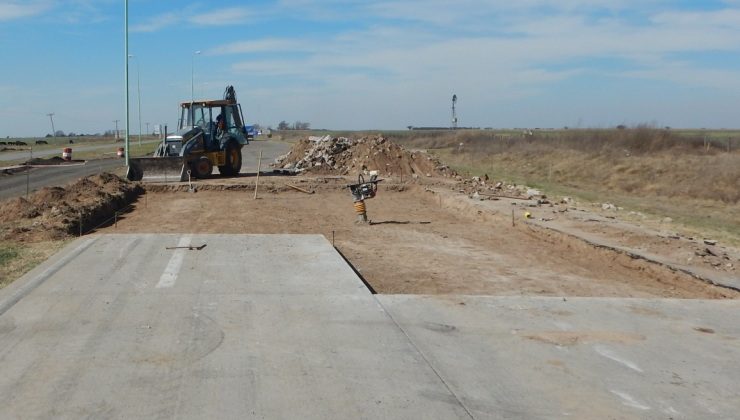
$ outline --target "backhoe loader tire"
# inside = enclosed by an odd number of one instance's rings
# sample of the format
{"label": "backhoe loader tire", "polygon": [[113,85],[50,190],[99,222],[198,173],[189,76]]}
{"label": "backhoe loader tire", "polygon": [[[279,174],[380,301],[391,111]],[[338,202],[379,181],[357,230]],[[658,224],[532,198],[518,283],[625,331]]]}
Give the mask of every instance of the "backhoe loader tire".
{"label": "backhoe loader tire", "polygon": [[241,145],[237,142],[232,140],[227,143],[225,150],[225,165],[219,167],[219,172],[225,176],[235,176],[239,174],[242,164],[242,160]]}
{"label": "backhoe loader tire", "polygon": [[191,170],[194,177],[199,179],[206,178],[211,175],[213,168],[211,161],[207,157],[203,156],[191,163]]}

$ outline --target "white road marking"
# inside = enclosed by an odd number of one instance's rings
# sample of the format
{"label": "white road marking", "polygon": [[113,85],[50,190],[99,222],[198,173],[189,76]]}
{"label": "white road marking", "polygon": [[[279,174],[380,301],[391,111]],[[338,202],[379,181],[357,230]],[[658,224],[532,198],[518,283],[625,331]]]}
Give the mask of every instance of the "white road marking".
{"label": "white road marking", "polygon": [[611,390],[612,393],[620,397],[623,401],[623,405],[635,408],[642,410],[650,410],[650,407],[640,403],[638,401],[628,394],[620,391]]}
{"label": "white road marking", "polygon": [[643,371],[639,366],[634,363],[619,356],[609,349],[601,346],[593,346],[594,350],[600,355],[614,361],[619,363],[629,368],[638,372],[642,373]]}
{"label": "white road marking", "polygon": [[[159,281],[156,286],[156,288],[169,288],[174,286],[176,282],[179,273],[186,254],[186,249],[175,249]],[[181,238],[177,246],[180,247],[185,247],[191,245],[192,236],[186,235]]]}

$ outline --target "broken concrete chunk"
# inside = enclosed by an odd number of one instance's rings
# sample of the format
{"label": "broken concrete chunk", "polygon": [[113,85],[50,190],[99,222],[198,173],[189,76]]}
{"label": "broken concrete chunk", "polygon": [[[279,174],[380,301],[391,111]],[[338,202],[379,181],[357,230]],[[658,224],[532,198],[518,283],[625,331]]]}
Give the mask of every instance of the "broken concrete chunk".
{"label": "broken concrete chunk", "polygon": [[710,253],[708,249],[704,248],[705,249],[700,249],[695,251],[695,255],[702,257],[706,257],[706,256],[710,255]]}

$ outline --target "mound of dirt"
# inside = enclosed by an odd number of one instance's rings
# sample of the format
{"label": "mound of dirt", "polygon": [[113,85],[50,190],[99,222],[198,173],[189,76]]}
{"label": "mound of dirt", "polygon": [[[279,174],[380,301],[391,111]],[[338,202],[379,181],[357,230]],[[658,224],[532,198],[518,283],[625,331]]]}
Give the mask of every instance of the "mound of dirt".
{"label": "mound of dirt", "polygon": [[297,172],[309,171],[313,173],[337,173],[341,175],[376,170],[382,175],[429,176],[435,175],[450,176],[456,176],[455,172],[432,157],[422,152],[411,152],[381,136],[365,137],[357,139],[351,139],[342,137],[336,138],[327,136],[322,138],[313,137],[301,140],[295,144],[289,153],[278,158],[273,166],[283,169],[291,169]]}
{"label": "mound of dirt", "polygon": [[85,177],[65,187],[50,187],[44,188],[30,196],[28,200],[21,198],[16,198],[0,204],[0,228],[5,238],[33,242],[40,240],[57,239],[72,235],[79,234],[80,228],[84,231],[92,229],[114,216],[115,212],[124,208],[134,201],[144,191],[140,186],[109,173]]}
{"label": "mound of dirt", "polygon": [[56,156],[49,158],[35,158],[30,160],[25,163],[27,165],[58,165],[67,163],[69,162],[58,156]]}

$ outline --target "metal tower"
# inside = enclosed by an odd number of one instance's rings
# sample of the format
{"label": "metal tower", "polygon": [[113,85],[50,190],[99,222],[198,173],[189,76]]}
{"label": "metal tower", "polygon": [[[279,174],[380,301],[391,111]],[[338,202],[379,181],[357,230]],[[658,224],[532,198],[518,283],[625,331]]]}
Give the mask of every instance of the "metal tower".
{"label": "metal tower", "polygon": [[45,114],[50,118],[52,129],[52,137],[56,137],[56,133],[55,131],[53,119],[54,113],[48,113],[50,114]]}
{"label": "metal tower", "polygon": [[452,124],[452,129],[457,129],[458,125],[458,120],[456,110],[457,95],[453,93],[452,102],[452,116],[451,120]]}

